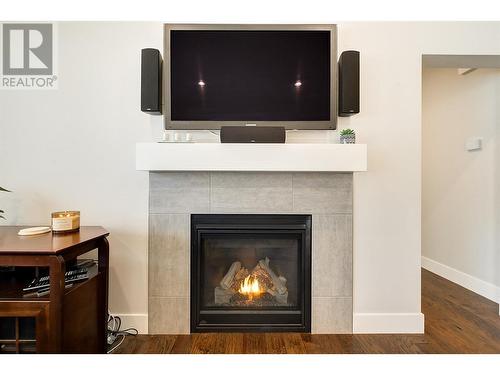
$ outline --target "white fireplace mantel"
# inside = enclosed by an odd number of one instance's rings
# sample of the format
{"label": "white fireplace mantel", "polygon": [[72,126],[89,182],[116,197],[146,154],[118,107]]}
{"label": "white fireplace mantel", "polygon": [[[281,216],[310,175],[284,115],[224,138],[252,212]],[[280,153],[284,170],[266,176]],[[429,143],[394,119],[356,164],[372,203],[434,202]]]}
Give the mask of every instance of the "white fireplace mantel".
{"label": "white fireplace mantel", "polygon": [[317,172],[358,172],[367,170],[367,144],[341,144],[319,143],[297,144],[299,143],[270,144],[188,143],[137,143],[136,148],[136,169],[146,171],[291,171],[302,172],[306,171]]}

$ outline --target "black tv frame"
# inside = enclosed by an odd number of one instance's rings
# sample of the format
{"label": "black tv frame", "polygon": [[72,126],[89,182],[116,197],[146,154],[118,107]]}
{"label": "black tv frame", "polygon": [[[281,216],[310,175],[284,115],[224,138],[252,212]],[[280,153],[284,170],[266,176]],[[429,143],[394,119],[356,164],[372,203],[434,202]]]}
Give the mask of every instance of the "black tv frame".
{"label": "black tv frame", "polygon": [[[336,25],[320,24],[164,24],[164,32],[163,95],[164,125],[165,129],[192,130],[218,130],[223,126],[281,126],[288,130],[324,130],[326,129],[335,130],[337,123],[338,92],[337,87],[337,29]],[[266,30],[288,30],[299,31],[303,30],[322,31],[330,31],[330,119],[326,121],[235,121],[186,121],[172,120],[171,115],[171,106],[169,101],[171,96],[170,44],[170,32],[174,30]]]}

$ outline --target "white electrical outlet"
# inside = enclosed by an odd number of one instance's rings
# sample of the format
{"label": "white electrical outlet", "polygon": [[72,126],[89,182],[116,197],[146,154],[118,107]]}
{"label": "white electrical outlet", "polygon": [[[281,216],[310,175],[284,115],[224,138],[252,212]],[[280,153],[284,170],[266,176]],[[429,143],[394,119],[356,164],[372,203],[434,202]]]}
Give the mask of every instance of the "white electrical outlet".
{"label": "white electrical outlet", "polygon": [[465,150],[470,151],[478,150],[482,149],[482,137],[471,137],[467,139],[465,143]]}

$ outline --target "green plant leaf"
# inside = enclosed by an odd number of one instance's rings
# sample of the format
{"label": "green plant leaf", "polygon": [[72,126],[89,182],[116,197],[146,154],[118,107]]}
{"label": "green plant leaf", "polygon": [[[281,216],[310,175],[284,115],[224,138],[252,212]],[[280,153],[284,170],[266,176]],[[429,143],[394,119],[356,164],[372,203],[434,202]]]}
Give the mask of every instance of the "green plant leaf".
{"label": "green plant leaf", "polygon": [[353,135],[355,134],[354,130],[350,129],[343,129],[340,133],[341,136],[349,135]]}
{"label": "green plant leaf", "polygon": [[[10,192],[10,191],[4,188],[0,187],[0,191],[9,192]],[[0,209],[0,214],[3,214],[4,212],[4,211]],[[0,215],[1,220],[2,219],[4,219],[6,218]]]}

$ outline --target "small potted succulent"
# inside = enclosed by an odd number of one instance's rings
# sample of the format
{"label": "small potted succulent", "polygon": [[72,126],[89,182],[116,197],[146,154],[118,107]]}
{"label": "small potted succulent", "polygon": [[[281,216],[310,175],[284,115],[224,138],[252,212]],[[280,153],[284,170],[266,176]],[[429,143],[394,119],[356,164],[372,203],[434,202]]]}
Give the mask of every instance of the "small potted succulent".
{"label": "small potted succulent", "polygon": [[350,129],[343,129],[340,133],[340,143],[345,144],[354,144],[355,142],[355,134],[354,130]]}
{"label": "small potted succulent", "polygon": [[[4,215],[3,217],[4,212],[1,208],[0,211],[0,219],[5,219]],[[10,191],[4,188],[0,187],[0,192],[10,192]]]}

